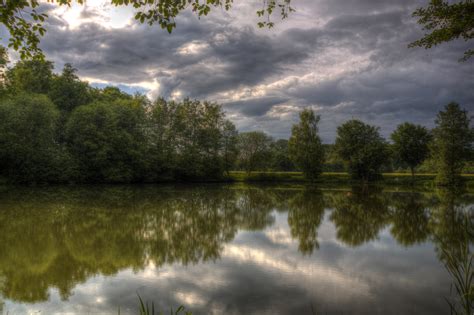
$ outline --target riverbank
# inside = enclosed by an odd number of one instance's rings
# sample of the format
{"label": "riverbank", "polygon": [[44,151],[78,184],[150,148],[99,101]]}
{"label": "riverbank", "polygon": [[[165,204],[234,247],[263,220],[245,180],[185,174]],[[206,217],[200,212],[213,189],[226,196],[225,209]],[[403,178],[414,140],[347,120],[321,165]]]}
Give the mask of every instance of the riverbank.
{"label": "riverbank", "polygon": [[[228,177],[231,181],[238,182],[264,182],[287,183],[308,183],[309,181],[304,177],[302,172],[253,172],[249,173],[242,171],[234,171],[229,173]],[[376,181],[370,182],[375,184],[392,185],[411,185],[434,186],[435,182],[436,174],[432,173],[416,174],[413,179],[410,173],[383,173],[381,179]],[[348,173],[342,172],[323,172],[315,182],[316,184],[335,185],[360,184],[360,181],[352,179]],[[462,177],[468,187],[474,187],[474,174],[463,174]]]}
{"label": "riverbank", "polygon": [[[229,174],[219,179],[174,180],[170,179],[153,182],[110,183],[104,182],[99,182],[89,183],[85,182],[77,183],[44,183],[28,184],[10,183],[4,178],[0,177],[0,187],[39,186],[98,186],[109,185],[113,186],[130,185],[136,186],[145,185],[192,185],[200,183],[205,184],[237,184],[241,183],[256,184],[260,183],[265,184],[299,185],[314,184],[323,187],[331,187],[338,186],[349,187],[364,184],[361,180],[353,180],[347,172],[323,172],[316,181],[311,182],[305,178],[302,172],[291,172],[257,171],[249,173],[242,171],[231,171]],[[424,188],[432,189],[436,187],[435,180],[437,174],[431,173],[424,173],[416,174],[413,179],[410,173],[383,173],[380,179],[368,182],[369,185],[397,186],[401,186]],[[474,190],[474,174],[463,174],[462,177],[466,188]]]}

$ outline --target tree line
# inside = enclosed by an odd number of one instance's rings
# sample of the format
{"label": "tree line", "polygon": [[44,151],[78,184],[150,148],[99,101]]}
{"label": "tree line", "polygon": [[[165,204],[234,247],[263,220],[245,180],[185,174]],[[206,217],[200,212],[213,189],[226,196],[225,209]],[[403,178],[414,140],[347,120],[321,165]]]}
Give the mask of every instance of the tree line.
{"label": "tree line", "polygon": [[254,171],[261,170],[288,171],[301,170],[309,180],[316,180],[323,171],[349,171],[353,178],[367,181],[379,178],[382,171],[399,168],[409,168],[413,174],[418,166],[429,160],[438,174],[438,183],[449,185],[457,183],[466,162],[472,161],[472,145],[474,134],[467,111],[455,103],[450,103],[437,116],[433,130],[409,123],[402,124],[391,134],[391,144],[380,135],[379,128],[354,119],[338,126],[335,144],[323,144],[319,135],[319,116],[309,109],[300,112],[300,121],[293,126],[289,140],[283,139],[275,140],[262,131],[238,132],[234,124],[226,118],[221,106],[212,102],[185,99],[177,102],[159,98],[153,101],[140,94],[130,95],[114,87],[95,88],[80,80],[72,66],[67,63],[60,74],[53,73],[53,63],[37,59],[18,62],[3,72],[0,83],[0,174],[6,181],[21,183],[112,183],[155,182],[177,180],[221,180],[232,170]]}

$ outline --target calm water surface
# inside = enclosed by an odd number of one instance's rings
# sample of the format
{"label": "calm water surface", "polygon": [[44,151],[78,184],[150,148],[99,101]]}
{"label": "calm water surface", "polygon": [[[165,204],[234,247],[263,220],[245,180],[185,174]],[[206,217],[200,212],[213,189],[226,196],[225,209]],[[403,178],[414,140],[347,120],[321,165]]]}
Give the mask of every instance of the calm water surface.
{"label": "calm water surface", "polygon": [[162,309],[183,305],[196,314],[450,314],[446,299],[452,296],[450,289],[453,279],[444,267],[443,251],[452,250],[460,242],[473,243],[472,235],[466,237],[466,231],[472,233],[474,194],[445,191],[419,192],[400,192],[393,189],[317,189],[305,187],[219,186],[198,185],[185,187],[172,186],[14,189],[0,191],[0,314],[118,314],[137,314],[137,293]]}

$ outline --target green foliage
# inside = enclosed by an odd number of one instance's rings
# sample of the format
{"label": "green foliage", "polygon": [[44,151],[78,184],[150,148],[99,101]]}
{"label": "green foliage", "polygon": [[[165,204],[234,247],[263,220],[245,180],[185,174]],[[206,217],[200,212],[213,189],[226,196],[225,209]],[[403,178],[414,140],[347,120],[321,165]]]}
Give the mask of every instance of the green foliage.
{"label": "green foliage", "polygon": [[73,68],[71,64],[65,64],[61,75],[53,76],[48,95],[50,98],[60,111],[69,113],[77,107],[83,105],[85,105],[93,101],[89,91],[90,89],[87,83],[80,81],[79,77],[76,75],[77,69]]}
{"label": "green foliage", "polygon": [[272,158],[271,167],[273,170],[289,172],[294,170],[295,166],[293,162],[290,158],[288,140],[284,139],[279,139],[271,144]]}
{"label": "green foliage", "polygon": [[181,102],[169,101],[159,99],[152,106],[148,133],[152,160],[152,167],[162,173],[173,173],[176,179],[218,179],[222,177],[224,171],[228,171],[233,164],[236,154],[236,142],[237,132],[232,123],[225,119],[224,114],[220,106],[214,103],[193,101],[186,99]]}
{"label": "green foliage", "polygon": [[38,0],[15,0],[17,1],[2,0],[0,3],[0,23],[4,25],[10,34],[9,42],[8,46],[19,52],[22,59],[29,58],[42,52],[38,46],[40,36],[43,36],[46,31],[42,24],[48,16],[46,14],[37,12],[36,9],[40,4]]}
{"label": "green foliage", "polygon": [[263,170],[269,168],[269,161],[271,161],[271,150],[272,138],[263,132],[257,131],[252,132],[248,132],[242,133],[239,136],[238,147],[239,145],[239,156],[238,160],[240,168],[244,170],[249,174],[251,171],[258,170]]}
{"label": "green foliage", "polygon": [[[44,100],[51,99],[53,107],[57,115],[54,126],[49,129],[53,134],[55,149],[50,152],[60,162],[50,171],[58,175],[45,177],[40,181],[47,182],[108,182],[117,183],[184,179],[189,180],[210,180],[221,179],[225,171],[230,171],[234,164],[237,154],[237,131],[234,125],[226,119],[220,106],[214,103],[194,101],[186,99],[180,102],[169,102],[159,99],[153,104],[145,97],[141,95],[132,96],[115,87],[107,87],[103,89],[94,89],[77,77],[75,69],[67,63],[60,75],[51,74],[53,67],[51,62],[37,59],[19,62],[9,70],[5,94],[9,98],[34,92],[41,93]],[[7,179],[18,181],[23,175],[11,166]],[[21,125],[12,125],[2,122],[2,127],[12,129],[14,133],[21,134]],[[10,150],[11,160],[16,152],[6,147],[4,151]],[[25,182],[38,181],[29,177],[23,178]],[[35,155],[34,145],[31,145],[31,154]]]}
{"label": "green foliage", "polygon": [[[43,24],[48,17],[46,13],[40,13],[36,10],[40,4],[40,0],[0,0],[0,23],[6,27],[10,35],[8,46],[19,52],[22,59],[27,59],[33,57],[42,59],[43,55],[39,46],[40,38],[46,33],[46,29]],[[222,8],[227,11],[231,9],[234,0],[208,0],[206,1],[194,0],[110,0],[112,5],[119,6],[132,6],[136,11],[134,15],[135,20],[141,23],[146,23],[150,25],[157,24],[163,29],[166,29],[170,34],[176,26],[175,18],[185,10],[189,8],[199,17],[208,15],[212,9],[218,8]],[[262,9],[257,11],[257,15],[261,20],[256,24],[260,27],[266,27],[271,28],[275,24],[269,19],[275,12],[279,12],[282,19],[287,18],[290,12],[295,11],[290,5],[291,0],[261,0],[263,5]],[[48,0],[48,2],[70,6],[74,0]],[[81,4],[85,3],[85,0],[76,0],[77,3]]]}
{"label": "green foliage", "polygon": [[59,153],[59,148],[55,141],[56,124],[59,116],[57,109],[46,96],[22,93],[10,99],[4,99],[0,101],[0,158],[2,162],[0,166],[0,174],[15,182],[24,182],[29,183],[53,181],[58,177],[57,168]]}
{"label": "green foliage", "polygon": [[0,97],[2,96],[5,91],[5,82],[6,78],[5,75],[6,67],[9,61],[8,56],[7,49],[4,47],[0,45]]}
{"label": "green foliage", "polygon": [[308,179],[314,180],[319,176],[322,171],[322,167],[324,160],[324,153],[321,141],[318,132],[318,124],[320,120],[320,116],[316,116],[312,110],[306,109],[300,113],[300,122],[292,127],[292,133],[289,142],[289,152],[292,160],[303,172]]}
{"label": "green foliage", "polygon": [[413,177],[414,175],[414,169],[422,163],[429,155],[429,145],[431,140],[431,136],[429,132],[425,127],[408,123],[403,123],[397,127],[397,129],[392,133],[391,138],[393,142],[392,149],[397,160],[409,167]]}
{"label": "green foliage", "polygon": [[174,140],[178,149],[177,153],[177,169],[178,177],[191,178],[217,178],[222,175],[221,152],[222,128],[225,120],[221,107],[215,103],[192,101],[187,99],[177,105],[176,112],[176,118],[174,122]]}
{"label": "green foliage", "polygon": [[223,168],[227,175],[228,175],[235,165],[238,155],[238,132],[234,124],[227,120],[224,124],[222,132],[222,150]]}
{"label": "green foliage", "polygon": [[[422,25],[424,30],[431,31],[420,39],[410,44],[409,47],[423,47],[427,49],[442,43],[451,41],[459,38],[468,41],[474,38],[474,2],[471,0],[452,1],[436,0],[430,0],[428,6],[419,8],[412,15],[418,18],[418,23]],[[467,61],[474,53],[474,49],[469,49],[464,53],[464,57],[459,61]]]}
{"label": "green foliage", "polygon": [[435,121],[436,127],[433,131],[434,139],[432,149],[433,157],[436,162],[438,173],[437,180],[440,185],[445,185],[450,186],[458,184],[460,180],[460,175],[467,160],[472,160],[474,135],[474,131],[470,126],[471,119],[468,115],[467,111],[460,108],[459,104],[453,102],[446,105],[445,110],[439,112]]}
{"label": "green foliage", "polygon": [[[384,165],[390,165],[387,146],[376,128],[355,120],[349,121],[338,128],[336,145],[322,145],[318,133],[319,116],[308,110],[301,112],[301,122],[293,127],[290,141],[282,139],[275,141],[263,132],[256,131],[239,134],[233,123],[228,120],[219,104],[194,100],[168,101],[161,99],[152,102],[142,95],[130,95],[115,87],[93,88],[79,79],[74,68],[67,63],[60,75],[52,74],[53,63],[39,59],[19,62],[7,71],[6,81],[0,94],[0,103],[5,118],[0,121],[4,142],[12,145],[3,145],[1,154],[10,161],[23,161],[28,150],[28,165],[26,169],[33,169],[32,162],[38,158],[38,171],[26,171],[12,162],[2,166],[3,180],[28,183],[43,182],[111,182],[115,183],[168,181],[173,180],[221,180],[235,178],[229,173],[234,170],[246,170],[245,180],[302,180],[301,175],[269,174],[249,175],[253,171],[293,171],[297,165],[308,180],[317,181],[322,171],[339,172],[345,171],[343,161],[347,164],[353,179],[371,180],[379,177]],[[398,159],[413,169],[423,161],[424,172],[439,170],[439,183],[451,185],[471,158],[473,134],[465,110],[458,114],[439,114],[433,149],[434,155],[429,161],[425,161],[427,143],[430,137],[425,128],[409,124],[402,124],[392,136],[394,143],[393,147]],[[340,182],[341,177],[326,176],[323,181]],[[41,150],[35,150],[36,134],[39,142],[45,144]],[[34,126],[40,126],[44,122],[45,130],[32,132]],[[33,109],[46,111],[41,115],[33,115]],[[323,164],[324,152],[328,152],[328,164]],[[24,99],[26,106],[12,106]],[[21,140],[22,134],[27,134],[30,142]],[[389,182],[408,182],[397,177]],[[42,106],[32,106],[36,101]],[[33,123],[28,127],[28,118]],[[44,150],[50,150],[47,156]]]}
{"label": "green foliage", "polygon": [[6,75],[8,88],[12,94],[23,92],[44,94],[48,94],[51,84],[53,76],[53,64],[52,62],[39,59],[35,59],[31,60],[26,60],[17,62],[14,67],[8,70]]}
{"label": "green foliage", "polygon": [[111,103],[99,102],[79,107],[71,114],[66,126],[66,140],[70,151],[77,161],[82,179],[90,182],[130,182],[140,179],[144,168],[145,144],[145,137],[143,131],[143,119],[144,111],[142,107],[130,101],[122,100],[117,100]]}
{"label": "green foliage", "polygon": [[353,178],[357,179],[361,179],[365,181],[375,179],[380,176],[380,171],[383,164],[387,162],[388,156],[387,144],[383,138],[379,135],[379,128],[365,124],[358,120],[350,120],[337,128],[337,136],[335,145],[335,149],[340,158],[348,164],[349,170]]}

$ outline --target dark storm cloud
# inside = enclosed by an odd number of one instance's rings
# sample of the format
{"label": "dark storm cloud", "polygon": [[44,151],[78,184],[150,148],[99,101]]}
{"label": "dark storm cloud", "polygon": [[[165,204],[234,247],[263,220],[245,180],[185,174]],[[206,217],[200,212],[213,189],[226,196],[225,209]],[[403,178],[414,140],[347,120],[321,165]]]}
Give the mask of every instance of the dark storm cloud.
{"label": "dark storm cloud", "polygon": [[276,105],[281,104],[289,100],[289,99],[285,98],[271,97],[267,97],[263,98],[253,99],[240,101],[225,103],[223,104],[225,110],[236,111],[241,113],[247,116],[253,117],[254,116],[261,116],[266,114],[272,107]]}
{"label": "dark storm cloud", "polygon": [[[431,126],[436,112],[449,101],[455,100],[472,112],[474,108],[474,72],[473,61],[462,63],[457,62],[469,45],[461,41],[441,45],[430,50],[406,48],[408,44],[424,35],[410,13],[423,2],[376,0],[310,0],[295,2],[298,12],[288,20],[279,22],[286,30],[258,31],[248,26],[237,24],[228,25],[229,17],[225,15],[207,17],[198,21],[192,14],[186,13],[178,20],[178,28],[170,35],[156,27],[133,25],[118,29],[107,28],[94,21],[101,12],[82,12],[89,21],[74,29],[68,28],[65,20],[49,19],[49,31],[42,44],[46,54],[59,65],[71,61],[79,70],[80,75],[98,80],[128,85],[156,81],[159,87],[153,94],[168,97],[179,91],[181,97],[205,98],[225,103],[225,110],[236,114],[235,119],[240,129],[261,128],[279,137],[288,136],[291,124],[297,117],[297,111],[306,106],[312,106],[322,115],[321,130],[325,141],[333,141],[336,125],[353,117],[380,125],[384,134],[388,135],[398,123],[406,120]],[[236,93],[241,96],[239,101],[234,101]]]}
{"label": "dark storm cloud", "polygon": [[[238,87],[256,84],[271,75],[283,73],[285,66],[298,63],[308,57],[312,46],[298,43],[291,37],[284,34],[275,38],[267,36],[258,35],[250,28],[219,27],[218,31],[213,30],[219,26],[212,21],[190,22],[195,18],[189,15],[179,23],[179,27],[171,36],[155,27],[135,26],[130,28],[110,30],[95,23],[86,23],[72,31],[55,24],[49,31],[42,44],[43,49],[51,56],[65,62],[71,62],[80,70],[82,75],[102,78],[106,80],[133,83],[156,78],[162,85],[163,96],[168,97],[171,91],[175,89],[184,90],[188,97],[205,97],[216,92],[224,91]],[[207,46],[203,50],[188,55],[180,53],[180,48],[197,40]]]}

